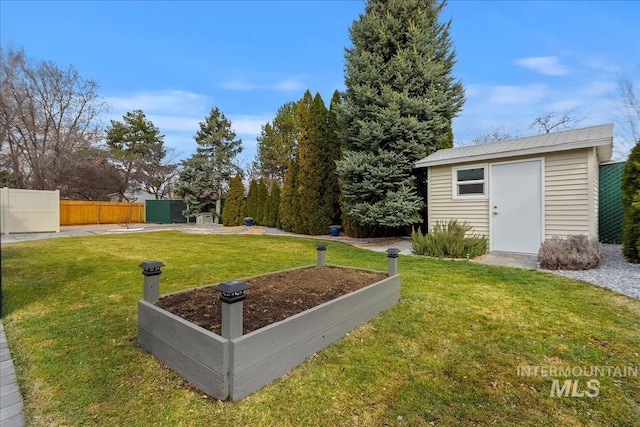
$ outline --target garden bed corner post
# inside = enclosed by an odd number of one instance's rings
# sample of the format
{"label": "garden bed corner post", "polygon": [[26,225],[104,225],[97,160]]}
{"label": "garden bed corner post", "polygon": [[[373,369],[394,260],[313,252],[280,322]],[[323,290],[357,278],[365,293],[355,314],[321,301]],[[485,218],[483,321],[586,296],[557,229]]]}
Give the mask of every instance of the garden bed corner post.
{"label": "garden bed corner post", "polygon": [[238,280],[233,280],[218,284],[215,289],[221,293],[220,299],[221,303],[221,334],[223,338],[230,340],[237,338],[243,335],[243,301],[245,298],[244,291],[250,288],[246,283]]}
{"label": "garden bed corner post", "polygon": [[317,255],[317,264],[318,266],[322,266],[326,265],[326,255],[327,245],[326,243],[322,243],[318,242],[320,243],[316,243]]}
{"label": "garden bed corner post", "polygon": [[386,250],[388,257],[388,276],[390,277],[394,276],[398,274],[398,260],[400,249],[396,248],[390,248]]}
{"label": "garden bed corner post", "polygon": [[143,269],[142,273],[144,276],[144,287],[143,300],[153,304],[159,299],[159,277],[161,273],[161,267],[165,266],[162,262],[156,261],[145,261],[138,266]]}

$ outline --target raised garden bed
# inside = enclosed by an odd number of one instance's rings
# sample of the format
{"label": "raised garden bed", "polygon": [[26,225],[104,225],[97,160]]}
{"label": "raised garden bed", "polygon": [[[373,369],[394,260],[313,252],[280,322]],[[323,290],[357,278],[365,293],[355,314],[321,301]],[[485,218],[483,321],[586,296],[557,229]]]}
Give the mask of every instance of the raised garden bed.
{"label": "raised garden bed", "polygon": [[[213,285],[166,295],[155,303],[143,300],[138,302],[138,318],[139,344],[195,386],[214,398],[237,400],[246,396],[282,375],[359,325],[372,319],[398,301],[400,294],[400,276],[396,274],[397,266],[392,269],[390,257],[390,277],[384,272],[333,266],[305,267],[241,279],[252,287],[245,295],[243,335],[233,339],[220,336],[220,325],[215,307],[220,305],[218,293],[212,290]],[[309,277],[330,279],[323,284],[310,283]],[[169,311],[180,313],[180,307],[190,307],[190,313],[180,316]],[[287,287],[286,279],[297,276],[297,283]],[[252,299],[263,302],[252,306]],[[282,307],[295,308],[290,313]],[[209,309],[213,315],[204,315]],[[197,310],[197,306],[206,310]]]}

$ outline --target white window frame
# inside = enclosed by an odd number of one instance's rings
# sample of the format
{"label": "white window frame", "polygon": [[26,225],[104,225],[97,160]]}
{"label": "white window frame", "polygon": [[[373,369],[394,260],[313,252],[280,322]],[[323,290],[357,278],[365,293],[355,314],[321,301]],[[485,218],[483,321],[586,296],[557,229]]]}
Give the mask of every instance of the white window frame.
{"label": "white window frame", "polygon": [[[452,198],[461,200],[478,199],[488,199],[488,166],[487,162],[482,164],[478,164],[459,166],[452,166]],[[462,181],[462,185],[467,184],[476,184],[483,183],[483,194],[458,194],[458,187],[461,183],[457,181],[457,170],[477,169],[478,168],[483,168],[484,177],[482,180]]]}

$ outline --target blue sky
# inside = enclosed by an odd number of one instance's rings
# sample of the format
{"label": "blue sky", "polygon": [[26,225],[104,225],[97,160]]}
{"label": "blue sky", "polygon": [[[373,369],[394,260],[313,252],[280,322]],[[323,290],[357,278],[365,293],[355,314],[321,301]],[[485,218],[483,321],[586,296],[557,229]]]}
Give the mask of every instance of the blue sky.
{"label": "blue sky", "polygon": [[[364,1],[58,1],[0,1],[0,46],[23,47],[28,55],[40,60],[51,60],[64,67],[73,64],[84,78],[98,81],[101,94],[112,107],[108,119],[121,119],[125,112],[141,108],[166,137],[164,142],[187,158],[196,148],[193,138],[199,123],[216,106],[230,119],[245,148],[239,159],[243,167],[248,167],[255,154],[260,126],[273,118],[280,105],[300,98],[306,89],[320,93],[327,104],[335,89],[343,90],[344,48],[350,45],[348,29],[364,10]],[[451,35],[458,57],[453,73],[466,87],[466,103],[453,125],[456,145],[497,128],[514,135],[531,134],[529,127],[534,118],[551,111],[573,110],[573,116],[582,119],[581,126],[610,123],[617,125],[614,143],[622,147],[629,142],[623,123],[616,83],[624,75],[640,89],[640,1],[470,1],[450,0],[441,18],[452,19]]]}

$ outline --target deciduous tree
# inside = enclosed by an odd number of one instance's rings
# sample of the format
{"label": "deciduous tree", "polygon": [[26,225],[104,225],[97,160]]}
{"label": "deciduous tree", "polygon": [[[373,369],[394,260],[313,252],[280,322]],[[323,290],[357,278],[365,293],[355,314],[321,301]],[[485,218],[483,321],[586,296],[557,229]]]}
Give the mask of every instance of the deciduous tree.
{"label": "deciduous tree", "polygon": [[61,68],[52,61],[38,61],[28,57],[22,49],[17,50],[9,48],[0,51],[0,168],[5,176],[4,180],[19,188],[36,189],[57,189],[66,176],[74,167],[76,155],[80,151],[97,145],[101,138],[101,118],[108,110],[107,103],[98,96],[98,85],[95,81],[83,79],[74,67]]}

